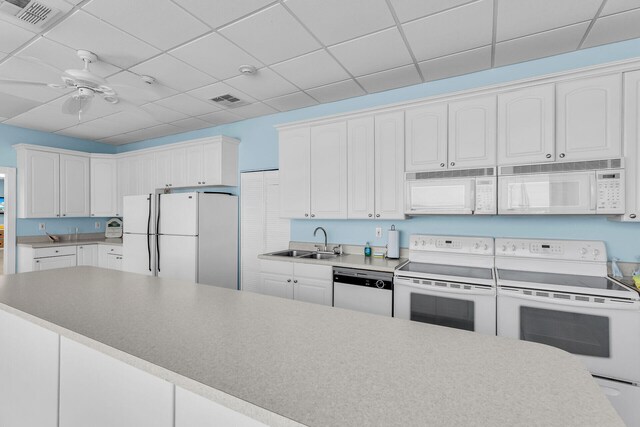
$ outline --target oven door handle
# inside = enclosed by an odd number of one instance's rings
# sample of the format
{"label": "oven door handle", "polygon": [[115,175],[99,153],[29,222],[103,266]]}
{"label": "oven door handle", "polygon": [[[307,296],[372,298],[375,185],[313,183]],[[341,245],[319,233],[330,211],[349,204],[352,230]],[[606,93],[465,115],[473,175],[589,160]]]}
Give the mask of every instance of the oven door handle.
{"label": "oven door handle", "polygon": [[[622,303],[608,302],[600,303],[579,301],[571,300],[559,299],[551,297],[540,297],[532,295],[523,295],[516,291],[511,291],[498,288],[498,298],[505,297],[532,302],[538,302],[546,304],[562,305],[568,307],[579,307],[590,308],[600,310],[604,309],[625,310],[638,310],[637,303]],[[538,291],[553,294],[553,291]],[[498,302],[498,308],[500,305],[499,300]]]}
{"label": "oven door handle", "polygon": [[[495,291],[490,287],[486,287],[486,291],[468,290],[445,287],[418,285],[403,282],[401,277],[396,277],[394,284],[396,293],[399,286],[406,286],[406,287],[422,291],[430,294],[435,292],[440,293],[447,293],[452,294],[474,296],[472,295],[487,296],[495,296]],[[479,285],[473,285],[477,289]]]}

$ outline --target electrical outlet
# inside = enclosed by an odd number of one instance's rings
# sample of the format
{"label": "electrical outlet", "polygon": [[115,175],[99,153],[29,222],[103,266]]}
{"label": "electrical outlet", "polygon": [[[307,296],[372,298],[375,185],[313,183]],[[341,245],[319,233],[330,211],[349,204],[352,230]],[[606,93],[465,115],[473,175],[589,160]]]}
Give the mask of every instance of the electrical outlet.
{"label": "electrical outlet", "polygon": [[38,227],[40,231],[45,231],[46,229],[45,223],[40,223],[39,222]]}
{"label": "electrical outlet", "polygon": [[376,238],[381,238],[382,236],[382,227],[376,227]]}
{"label": "electrical outlet", "polygon": [[95,224],[95,229],[100,229],[101,224],[100,221],[96,221]]}

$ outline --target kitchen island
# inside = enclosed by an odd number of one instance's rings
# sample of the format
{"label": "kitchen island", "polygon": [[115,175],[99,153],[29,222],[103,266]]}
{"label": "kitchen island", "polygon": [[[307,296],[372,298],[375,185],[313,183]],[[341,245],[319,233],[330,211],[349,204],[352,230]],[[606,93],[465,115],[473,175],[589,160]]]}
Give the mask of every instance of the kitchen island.
{"label": "kitchen island", "polygon": [[[51,375],[51,391],[60,393],[51,409],[62,425],[128,425],[120,413],[132,413],[137,426],[152,425],[141,421],[163,416],[169,426],[203,425],[192,420],[205,413],[212,418],[209,425],[309,425],[313,426],[400,425],[469,425],[622,426],[621,420],[579,360],[569,354],[551,347],[424,324],[232,290],[90,267],[80,267],[0,277],[0,380],[20,381],[19,369],[8,365],[6,353],[19,353],[20,368],[33,355],[14,346],[24,341],[10,327],[22,321],[42,330],[46,340],[61,347],[51,354],[61,359],[50,362],[51,369],[60,368],[58,376]],[[139,402],[128,400],[127,409],[114,405],[120,397],[98,395],[91,390],[101,382],[117,384],[133,374],[126,368],[154,378],[169,400],[166,407],[151,404],[156,394],[148,393]],[[43,399],[44,387],[38,387],[39,395],[9,391],[0,387],[0,425],[3,410],[33,412],[33,399]],[[188,393],[205,397],[217,410],[199,409],[181,399]],[[103,404],[110,420],[86,419],[85,408]],[[127,375],[119,376],[92,372],[112,363],[122,364]],[[97,361],[83,370],[82,351]],[[74,408],[74,396],[82,401],[82,408]],[[25,394],[32,402],[15,402]],[[41,357],[43,349],[37,347],[33,357]],[[97,382],[86,381],[94,375]]]}

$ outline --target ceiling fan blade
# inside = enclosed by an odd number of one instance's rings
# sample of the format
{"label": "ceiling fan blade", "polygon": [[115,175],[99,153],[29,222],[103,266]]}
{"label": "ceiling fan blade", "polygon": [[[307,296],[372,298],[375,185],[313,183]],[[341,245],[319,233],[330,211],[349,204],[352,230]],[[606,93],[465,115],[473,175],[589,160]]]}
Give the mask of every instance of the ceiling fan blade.
{"label": "ceiling fan blade", "polygon": [[67,86],[61,85],[53,84],[42,82],[26,81],[22,80],[8,79],[0,79],[0,84],[21,85],[37,86],[57,88],[64,88]]}
{"label": "ceiling fan blade", "polygon": [[91,97],[85,97],[71,96],[64,102],[61,108],[63,113],[68,114],[76,115],[77,114],[79,115],[87,111],[91,105],[93,98]]}
{"label": "ceiling fan blade", "polygon": [[22,55],[18,55],[17,58],[25,61],[37,64],[41,66],[58,75],[62,75],[65,74],[65,71],[58,68],[38,58],[32,56]]}

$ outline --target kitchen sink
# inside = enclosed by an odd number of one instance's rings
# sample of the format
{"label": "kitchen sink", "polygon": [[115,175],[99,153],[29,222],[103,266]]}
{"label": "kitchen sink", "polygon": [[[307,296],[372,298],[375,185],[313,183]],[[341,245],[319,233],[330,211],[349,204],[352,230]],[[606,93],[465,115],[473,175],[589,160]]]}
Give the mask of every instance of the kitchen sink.
{"label": "kitchen sink", "polygon": [[317,253],[310,253],[306,255],[300,256],[300,258],[306,258],[322,260],[327,259],[332,259],[337,257],[338,255],[337,254],[325,253],[319,253],[315,252]]}
{"label": "kitchen sink", "polygon": [[311,251],[295,250],[283,250],[285,251],[276,252],[269,254],[273,256],[294,257],[300,257],[305,256],[311,254]]}

